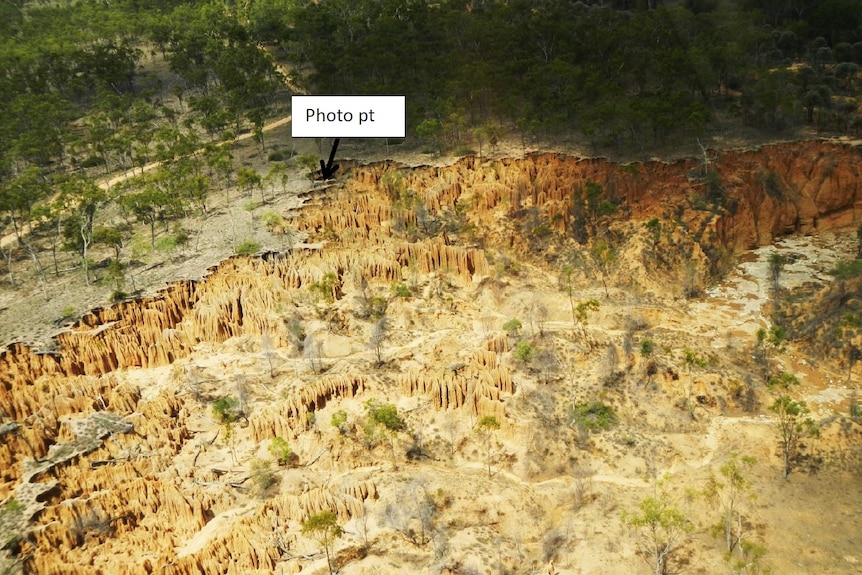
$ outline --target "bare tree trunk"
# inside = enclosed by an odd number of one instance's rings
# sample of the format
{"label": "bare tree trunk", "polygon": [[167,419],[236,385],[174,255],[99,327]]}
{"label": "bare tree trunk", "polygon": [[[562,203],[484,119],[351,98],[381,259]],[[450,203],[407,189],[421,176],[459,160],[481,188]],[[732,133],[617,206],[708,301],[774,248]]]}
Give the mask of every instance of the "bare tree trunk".
{"label": "bare tree trunk", "polygon": [[90,286],[89,266],[88,259],[88,249],[90,242],[89,236],[86,232],[86,227],[82,225],[81,230],[81,235],[83,244],[82,253],[82,262],[85,274],[85,281],[87,286]]}
{"label": "bare tree trunk", "polygon": [[12,257],[13,248],[11,244],[7,250],[0,249],[0,253],[2,253],[3,257],[6,261],[7,265],[7,273],[11,287],[15,288],[15,280],[13,272]]}
{"label": "bare tree trunk", "polygon": [[50,299],[48,296],[46,285],[44,270],[38,257],[30,241],[25,239],[24,242],[25,246],[33,261],[36,268],[38,278],[41,290],[46,301]]}

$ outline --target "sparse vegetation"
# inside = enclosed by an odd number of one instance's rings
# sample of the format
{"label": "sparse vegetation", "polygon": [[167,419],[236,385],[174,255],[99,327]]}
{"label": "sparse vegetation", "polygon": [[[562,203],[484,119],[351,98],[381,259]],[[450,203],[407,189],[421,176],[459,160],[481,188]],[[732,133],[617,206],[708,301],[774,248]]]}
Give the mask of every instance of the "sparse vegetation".
{"label": "sparse vegetation", "polygon": [[337,410],[332,416],[331,421],[331,425],[337,429],[343,436],[347,431],[347,426],[348,416],[346,411],[342,410]]}

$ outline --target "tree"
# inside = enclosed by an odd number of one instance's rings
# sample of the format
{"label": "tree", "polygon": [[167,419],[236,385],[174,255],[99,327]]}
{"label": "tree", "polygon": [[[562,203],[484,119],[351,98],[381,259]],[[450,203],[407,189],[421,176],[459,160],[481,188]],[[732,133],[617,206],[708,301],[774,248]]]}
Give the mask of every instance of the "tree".
{"label": "tree", "polygon": [[608,277],[616,264],[617,258],[616,250],[607,241],[602,241],[597,243],[592,247],[591,252],[595,265],[600,270],[602,284],[605,292],[606,298],[609,298],[609,294],[607,282]]}
{"label": "tree", "polygon": [[703,494],[715,504],[720,515],[720,520],[715,530],[724,537],[726,553],[731,554],[737,549],[742,553],[742,546],[748,524],[745,516],[746,504],[756,499],[752,489],[752,481],[746,476],[756,461],[753,457],[745,456],[738,458],[734,453],[726,463],[719,468],[720,477],[710,476]]}
{"label": "tree", "polygon": [[94,229],[92,237],[94,243],[100,244],[111,247],[114,251],[114,259],[119,260],[125,241],[124,227],[118,226],[99,226]]}
{"label": "tree", "polygon": [[388,504],[385,509],[385,519],[390,526],[412,543],[415,547],[423,547],[431,540],[434,527],[434,517],[436,508],[425,487],[425,479],[420,475],[397,491],[394,501]]}
{"label": "tree", "polygon": [[480,436],[486,452],[486,458],[488,477],[492,478],[492,464],[493,432],[500,430],[500,424],[496,417],[490,415],[486,415],[479,419],[476,425],[476,431]]}
{"label": "tree", "polygon": [[238,405],[237,400],[229,396],[225,396],[215,401],[212,409],[214,417],[218,423],[222,425],[225,444],[229,447],[234,463],[236,463],[235,439],[235,433],[233,424],[236,422],[238,415],[237,411]]}
{"label": "tree", "polygon": [[168,206],[172,201],[167,192],[153,185],[147,185],[143,191],[123,196],[121,200],[121,205],[128,210],[132,212],[137,220],[141,222],[149,225],[151,238],[151,247],[155,248],[155,227],[156,223],[165,217]]}
{"label": "tree", "polygon": [[372,420],[386,428],[388,430],[394,432],[401,431],[404,427],[404,423],[398,412],[397,407],[393,404],[379,402],[379,400],[372,398],[365,402],[365,406],[367,414]]}
{"label": "tree", "polygon": [[518,360],[522,361],[525,367],[529,363],[533,356],[535,352],[534,348],[529,342],[525,340],[520,340],[516,346],[515,352],[515,356]]}
{"label": "tree", "polygon": [[383,364],[382,357],[382,351],[383,345],[390,335],[389,324],[389,320],[384,316],[375,322],[372,327],[371,334],[369,338],[368,346],[375,352],[377,366],[381,366]]}
{"label": "tree", "polygon": [[394,404],[382,403],[373,397],[365,402],[365,406],[368,419],[365,431],[372,445],[377,442],[378,434],[375,429],[381,427],[389,432],[389,443],[393,466],[397,469],[397,464],[395,456],[395,442],[398,432],[403,430],[405,426],[404,422]]}
{"label": "tree", "polygon": [[787,262],[787,258],[783,255],[777,252],[772,252],[769,257],[768,260],[773,286],[774,297],[777,299],[780,288],[780,280],[781,274]]}
{"label": "tree", "polygon": [[654,575],[666,575],[679,571],[672,570],[672,562],[684,544],[692,529],[689,521],[671,502],[666,492],[662,491],[658,496],[648,497],[641,501],[637,512],[623,514],[623,522],[637,532],[639,554],[649,564]]}
{"label": "tree", "polygon": [[503,330],[506,331],[509,337],[517,337],[522,327],[522,323],[517,319],[510,319],[503,324]]}
{"label": "tree", "polygon": [[800,439],[804,437],[814,437],[819,436],[819,429],[813,419],[809,417],[810,411],[804,401],[797,401],[785,395],[777,397],[769,409],[776,414],[777,418],[776,424],[779,432],[779,437],[783,460],[783,477],[787,479],[792,469],[798,460],[798,449]]}
{"label": "tree", "polygon": [[252,168],[240,167],[237,171],[237,183],[239,187],[247,192],[251,196],[254,188],[258,188],[262,190],[262,177]]}
{"label": "tree", "polygon": [[783,344],[786,337],[785,330],[780,326],[775,324],[767,328],[759,328],[755,334],[755,344],[754,355],[757,362],[761,367],[764,378],[769,378],[771,354],[780,353],[783,349]]}
{"label": "tree", "polygon": [[326,510],[311,516],[302,524],[302,534],[311,537],[323,547],[326,555],[327,563],[330,575],[332,575],[333,571],[331,559],[331,553],[334,542],[338,538],[343,534],[343,529],[338,523],[336,514],[332,511]]}
{"label": "tree", "polygon": [[107,193],[92,180],[84,176],[74,176],[61,185],[61,192],[65,200],[66,205],[71,215],[67,221],[71,225],[68,229],[71,237],[67,237],[72,245],[77,246],[85,272],[85,281],[88,286],[90,282],[89,271],[88,248],[93,242],[93,225],[97,211],[107,199]]}
{"label": "tree", "polygon": [[274,365],[273,360],[276,356],[273,348],[272,337],[268,331],[264,331],[261,335],[261,353],[262,357],[267,363],[269,368],[270,378],[274,378]]}

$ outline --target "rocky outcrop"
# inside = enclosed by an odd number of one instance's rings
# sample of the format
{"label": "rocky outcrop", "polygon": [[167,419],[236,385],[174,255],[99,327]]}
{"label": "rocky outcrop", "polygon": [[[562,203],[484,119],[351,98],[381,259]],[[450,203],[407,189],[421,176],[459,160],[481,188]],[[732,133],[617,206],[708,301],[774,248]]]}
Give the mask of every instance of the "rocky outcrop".
{"label": "rocky outcrop", "polygon": [[475,416],[480,417],[490,415],[502,420],[506,414],[504,400],[516,391],[508,368],[498,365],[498,359],[495,353],[488,351],[481,351],[476,353],[472,361],[462,365],[452,366],[444,370],[433,370],[411,371],[400,376],[400,386],[403,393],[410,396],[420,394],[428,396],[435,408],[443,410],[461,408],[467,409]]}
{"label": "rocky outcrop", "polygon": [[252,420],[252,431],[255,441],[259,442],[275,437],[294,438],[305,429],[307,422],[307,415],[321,409],[332,399],[353,397],[366,389],[367,381],[364,376],[327,376],[319,379],[312,384],[301,387],[286,400],[265,409]]}

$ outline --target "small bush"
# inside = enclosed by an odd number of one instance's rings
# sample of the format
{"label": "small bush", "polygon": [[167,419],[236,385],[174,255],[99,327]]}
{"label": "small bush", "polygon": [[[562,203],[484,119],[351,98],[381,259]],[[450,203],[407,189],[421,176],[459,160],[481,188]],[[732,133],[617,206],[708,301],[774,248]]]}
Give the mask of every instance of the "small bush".
{"label": "small bush", "polygon": [[252,255],[256,253],[261,249],[261,245],[254,240],[250,239],[244,239],[235,249],[235,253],[238,255]]}
{"label": "small bush", "polygon": [[611,407],[598,401],[592,401],[585,404],[576,405],[573,410],[573,419],[576,424],[586,430],[592,432],[609,429],[618,423],[618,418]]}
{"label": "small bush", "polygon": [[252,490],[255,496],[260,497],[265,497],[271,494],[272,490],[278,483],[278,477],[273,470],[270,462],[266,460],[256,459],[251,461],[250,476],[252,483]]}
{"label": "small bush", "polygon": [[172,231],[175,241],[176,245],[181,246],[188,244],[191,238],[187,230],[182,227],[178,222],[173,226]]}
{"label": "small bush", "polygon": [[110,295],[110,301],[113,303],[117,303],[125,300],[128,296],[127,292],[120,290],[113,290]]}
{"label": "small bush", "polygon": [[829,273],[840,280],[845,280],[857,277],[862,276],[862,259],[856,259],[848,261],[840,261]]}
{"label": "small bush", "polygon": [[327,272],[321,279],[320,281],[310,284],[309,289],[312,293],[316,293],[328,303],[333,303],[336,296],[336,288],[338,284],[338,278],[334,272]]}
{"label": "small bush", "polygon": [[161,237],[157,239],[154,246],[157,251],[171,251],[177,247],[177,240],[174,236],[170,235],[166,235]]}
{"label": "small bush", "polygon": [[236,410],[238,406],[237,400],[229,396],[225,396],[217,400],[213,403],[213,416],[219,423],[226,424],[234,422],[236,420],[237,416]]}
{"label": "small bush", "polygon": [[268,156],[268,161],[283,161],[289,158],[289,153],[284,150],[277,150],[272,152]]}
{"label": "small bush", "polygon": [[277,229],[284,227],[284,218],[278,213],[273,210],[266,210],[260,217],[266,229],[271,232]]}
{"label": "small bush", "polygon": [[767,386],[770,388],[780,387],[786,390],[787,389],[800,383],[798,379],[794,374],[787,372],[783,372],[776,376],[774,375],[769,377],[767,381]]}
{"label": "small bush", "polygon": [[104,165],[102,159],[97,156],[89,156],[80,161],[79,165],[83,168],[90,168],[99,167]]}
{"label": "small bush", "polygon": [[517,319],[513,318],[504,323],[502,327],[506,331],[509,336],[513,337],[517,336],[520,331],[522,327],[522,323]]}
{"label": "small bush", "polygon": [[404,423],[399,414],[396,406],[392,404],[381,403],[375,399],[370,399],[364,403],[368,414],[373,421],[382,425],[390,431],[397,431],[404,428]]}
{"label": "small bush", "polygon": [[654,346],[652,340],[646,339],[641,342],[640,352],[643,357],[647,357],[651,356],[654,350]]}
{"label": "small bush", "polygon": [[342,410],[339,410],[332,415],[331,421],[331,425],[339,430],[340,433],[342,434],[346,433],[347,429],[347,421],[348,417],[346,411]]}
{"label": "small bush", "polygon": [[533,357],[535,353],[535,348],[528,342],[524,340],[517,343],[515,350],[515,357],[526,365]]}
{"label": "small bush", "polygon": [[392,292],[395,297],[406,298],[410,297],[411,293],[408,285],[402,282],[394,282],[391,288]]}
{"label": "small bush", "polygon": [[282,466],[288,465],[293,457],[293,452],[288,442],[283,437],[275,437],[271,442],[268,448],[269,453],[274,457],[279,465]]}

